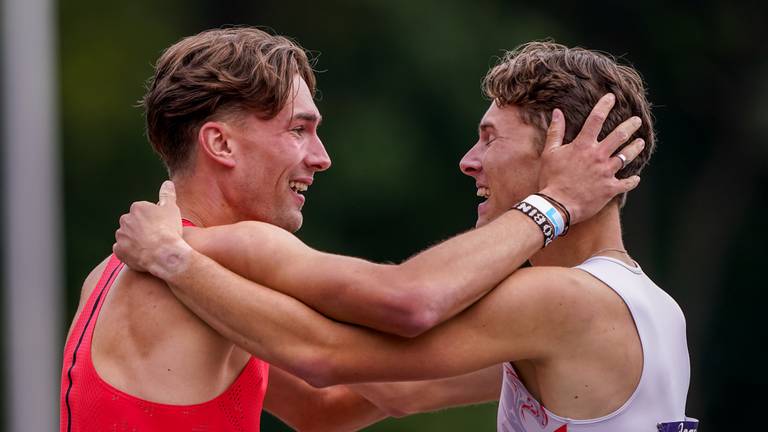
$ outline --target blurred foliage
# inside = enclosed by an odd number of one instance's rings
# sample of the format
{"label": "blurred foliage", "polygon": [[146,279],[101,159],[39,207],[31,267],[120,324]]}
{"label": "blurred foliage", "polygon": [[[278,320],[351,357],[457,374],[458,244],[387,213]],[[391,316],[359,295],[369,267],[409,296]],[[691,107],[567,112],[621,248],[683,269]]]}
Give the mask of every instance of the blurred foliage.
{"label": "blurred foliage", "polygon": [[[516,3],[499,0],[468,2],[425,0],[294,2],[136,0],[129,2],[70,0],[59,4],[61,109],[65,203],[67,290],[66,321],[61,324],[62,339],[76,307],[80,285],[91,268],[109,253],[118,218],[134,200],[153,200],[165,172],[144,137],[142,112],[134,106],[161,50],[185,35],[227,24],[263,25],[290,36],[319,56],[319,107],[325,118],[321,133],[335,165],[319,176],[309,196],[301,238],[317,248],[393,262],[474,225],[474,183],[458,172],[458,159],[476,140],[476,125],[489,103],[480,94],[480,79],[502,52],[528,40],[552,37],[562,43],[607,51],[631,61],[646,77],[661,139],[658,152],[639,190],[631,195],[624,217],[626,244],[649,275],[679,301],[688,318],[693,373],[688,412],[702,420],[705,430],[737,430],[751,422],[749,415],[731,416],[737,412],[757,412],[767,380],[760,372],[764,350],[753,336],[764,328],[760,309],[767,299],[757,272],[765,258],[763,216],[767,212],[768,65],[766,15],[761,9],[725,2],[659,2],[587,4],[580,2]],[[428,431],[493,430],[495,422],[494,405],[386,421],[370,431]],[[264,431],[286,430],[272,419],[266,419]]]}

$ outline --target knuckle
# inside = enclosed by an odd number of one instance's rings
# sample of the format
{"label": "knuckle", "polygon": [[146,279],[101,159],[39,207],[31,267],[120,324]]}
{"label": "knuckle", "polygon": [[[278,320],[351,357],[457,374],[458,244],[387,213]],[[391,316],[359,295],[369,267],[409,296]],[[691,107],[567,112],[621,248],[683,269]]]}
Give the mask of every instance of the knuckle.
{"label": "knuckle", "polygon": [[549,139],[553,139],[559,134],[559,130],[554,126],[550,126],[547,131],[547,136]]}
{"label": "knuckle", "polygon": [[593,163],[598,164],[604,164],[606,161],[606,157],[602,154],[599,152],[593,152],[589,155]]}
{"label": "knuckle", "polygon": [[601,111],[597,111],[593,113],[592,117],[594,121],[597,121],[601,122],[605,121],[607,117],[607,113]]}

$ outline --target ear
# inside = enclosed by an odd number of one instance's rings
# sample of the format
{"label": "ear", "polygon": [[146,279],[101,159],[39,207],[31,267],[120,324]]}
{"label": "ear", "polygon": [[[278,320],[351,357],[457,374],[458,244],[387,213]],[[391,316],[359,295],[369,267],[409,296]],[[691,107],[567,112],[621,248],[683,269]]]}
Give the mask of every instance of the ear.
{"label": "ear", "polygon": [[233,149],[229,140],[230,131],[225,123],[214,121],[209,121],[201,125],[198,136],[198,143],[203,155],[213,161],[229,168],[233,168],[236,164]]}

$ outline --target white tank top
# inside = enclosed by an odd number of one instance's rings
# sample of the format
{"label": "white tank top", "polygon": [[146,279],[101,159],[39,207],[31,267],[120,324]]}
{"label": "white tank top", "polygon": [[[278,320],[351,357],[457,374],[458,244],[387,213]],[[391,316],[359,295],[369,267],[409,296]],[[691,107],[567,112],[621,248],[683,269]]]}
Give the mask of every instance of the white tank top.
{"label": "white tank top", "polygon": [[690,367],[684,316],[676,302],[645,275],[639,267],[631,267],[618,260],[608,257],[598,256],[591,258],[575,268],[588,272],[614,290],[625,302],[634,320],[642,346],[643,356],[643,368],[638,386],[626,402],[614,412],[596,419],[578,420],[561,417],[547,410],[532,396],[519,379],[510,362],[504,363],[503,382],[497,419],[498,431],[513,432],[691,432],[697,431],[698,421],[685,417],[685,408],[690,376]]}

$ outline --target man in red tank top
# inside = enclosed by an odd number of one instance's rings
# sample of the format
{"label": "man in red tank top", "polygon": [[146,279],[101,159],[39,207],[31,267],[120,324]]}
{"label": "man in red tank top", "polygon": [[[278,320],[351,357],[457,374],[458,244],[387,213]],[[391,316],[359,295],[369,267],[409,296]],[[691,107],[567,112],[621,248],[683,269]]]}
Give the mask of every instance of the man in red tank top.
{"label": "man in red tank top", "polygon": [[[335,430],[356,429],[384,417],[371,403],[345,387],[320,390],[256,358],[214,330],[180,303],[162,280],[126,268],[113,255],[93,269],[83,285],[79,306],[66,342],[61,380],[61,431],[258,431],[262,406],[292,426],[302,430],[310,424]],[[143,101],[149,138],[179,188],[179,202],[186,225],[211,226],[258,219],[294,232],[301,226],[304,197],[299,193],[312,184],[313,174],[328,168],[331,162],[315,130],[322,118],[313,100],[316,81],[304,50],[290,40],[251,28],[210,30],[182,40],[166,50],[156,64],[155,74]]]}

